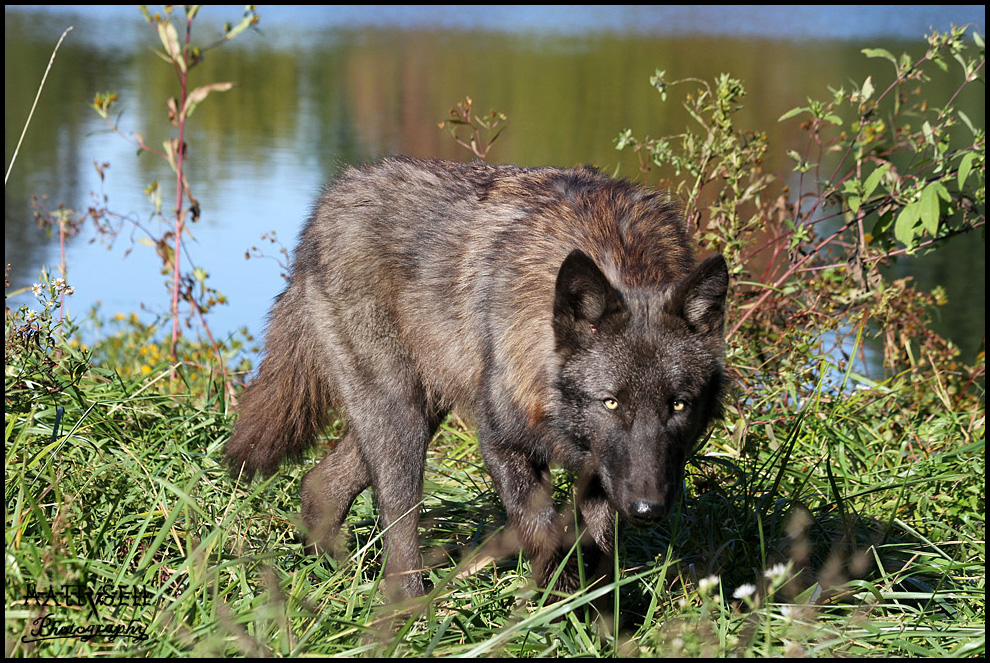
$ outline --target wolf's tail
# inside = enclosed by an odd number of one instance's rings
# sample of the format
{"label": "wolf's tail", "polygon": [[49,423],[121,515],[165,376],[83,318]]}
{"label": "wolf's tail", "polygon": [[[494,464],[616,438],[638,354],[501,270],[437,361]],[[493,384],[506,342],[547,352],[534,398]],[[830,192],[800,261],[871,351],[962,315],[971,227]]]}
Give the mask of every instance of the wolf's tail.
{"label": "wolf's tail", "polygon": [[313,335],[305,332],[305,320],[301,320],[301,307],[291,305],[291,293],[284,293],[272,310],[266,343],[266,356],[261,363],[258,376],[242,394],[233,434],[225,449],[226,461],[234,477],[240,475],[249,480],[258,473],[269,477],[286,461],[298,459],[316,440],[317,436],[329,422],[329,411],[332,401],[332,389],[323,371],[325,367]]}

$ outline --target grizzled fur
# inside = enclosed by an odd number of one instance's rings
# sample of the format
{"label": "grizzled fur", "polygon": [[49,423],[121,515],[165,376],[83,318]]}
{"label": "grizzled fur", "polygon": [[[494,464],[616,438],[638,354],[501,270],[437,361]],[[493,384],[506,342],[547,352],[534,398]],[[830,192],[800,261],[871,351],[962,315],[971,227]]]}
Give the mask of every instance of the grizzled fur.
{"label": "grizzled fur", "polygon": [[[354,497],[371,485],[388,531],[388,574],[393,593],[415,596],[424,592],[417,532],[426,450],[440,423],[453,407],[471,414],[478,425],[482,452],[519,542],[532,561],[537,582],[546,585],[566,551],[565,528],[552,503],[551,462],[577,472],[589,573],[601,575],[612,553],[615,515],[641,525],[658,520],[668,509],[681,486],[686,455],[719,411],[723,379],[723,313],[729,275],[723,258],[715,255],[696,267],[679,209],[664,195],[584,169],[524,168],[395,158],[363,169],[348,169],[324,192],[299,240],[288,285],[270,311],[265,356],[255,381],[244,393],[226,456],[235,473],[269,475],[312,445],[335,410],[346,418],[346,432],[335,448],[302,480],[302,511],[310,540],[330,550]],[[562,591],[576,588],[579,570],[571,563],[556,584]]]}

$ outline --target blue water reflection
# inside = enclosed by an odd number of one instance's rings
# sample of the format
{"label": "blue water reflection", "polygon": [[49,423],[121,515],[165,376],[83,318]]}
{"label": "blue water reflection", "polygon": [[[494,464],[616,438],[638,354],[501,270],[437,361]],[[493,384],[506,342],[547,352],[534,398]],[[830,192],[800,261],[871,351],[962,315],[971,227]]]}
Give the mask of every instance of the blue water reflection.
{"label": "blue water reflection", "polygon": [[[827,95],[824,81],[808,87],[808,68],[848,58],[880,38],[917,44],[930,27],[946,30],[950,24],[985,23],[985,5],[781,6],[558,6],[369,6],[262,6],[260,32],[246,35],[210,61],[222,62],[210,76],[236,76],[243,86],[223,100],[208,100],[190,125],[203,219],[195,228],[190,257],[210,273],[210,282],[232,302],[211,314],[214,331],[222,335],[245,325],[258,334],[271,300],[283,286],[275,260],[244,260],[244,253],[272,228],[289,247],[327,175],[343,162],[396,151],[422,156],[451,156],[449,141],[434,127],[449,105],[468,95],[485,95],[484,103],[509,112],[512,122],[496,160],[569,166],[590,161],[611,169],[618,159],[610,141],[627,125],[639,134],[658,131],[653,121],[677,106],[660,107],[646,81],[654,67],[669,67],[678,76],[709,77],[727,69],[753,87],[748,123],[764,128],[808,94]],[[99,56],[84,80],[74,79],[57,88],[58,59],[43,104],[60,108],[58,120],[32,127],[6,192],[5,261],[15,263],[14,288],[30,285],[44,264],[52,271],[58,262],[58,242],[45,242],[32,229],[11,230],[30,223],[26,202],[35,192],[83,210],[90,202],[89,191],[102,192],[91,163],[111,163],[105,188],[112,209],[146,223],[149,205],[142,192],[151,179],[166,179],[86,108],[96,90],[116,89],[125,101],[120,125],[130,132],[161,121],[158,89],[150,91],[146,64],[150,33],[131,6],[6,8],[8,32],[11,12],[29,13],[32,20],[16,22],[38,46],[22,88],[6,87],[7,161],[26,112],[10,112],[15,100],[32,98],[52,46],[67,25],[76,25],[68,44],[85,43],[84,57]],[[80,237],[69,244],[69,280],[76,292],[69,305],[77,317],[101,300],[105,314],[167,308],[166,288],[150,248],[139,246],[125,259],[126,235],[110,253]],[[272,93],[293,97],[280,118],[266,105],[258,103],[253,133],[201,129],[215,111],[244,114],[254,61],[285,61],[285,90]],[[239,18],[240,7],[210,6],[202,8],[203,28]],[[472,35],[457,61],[428,59],[445,53],[435,42],[464,43],[464,32]],[[545,117],[548,94],[575,117]],[[787,59],[796,49],[813,54],[809,62]],[[853,75],[843,68],[833,84],[843,85]],[[32,302],[29,292],[7,303]],[[573,126],[589,127],[588,134],[576,135]],[[492,56],[486,49],[496,41],[500,50]],[[752,56],[752,43],[758,39],[762,50]],[[636,44],[627,51],[614,45],[623,42]],[[594,107],[586,99],[606,99]],[[346,41],[339,50],[326,45]]]}

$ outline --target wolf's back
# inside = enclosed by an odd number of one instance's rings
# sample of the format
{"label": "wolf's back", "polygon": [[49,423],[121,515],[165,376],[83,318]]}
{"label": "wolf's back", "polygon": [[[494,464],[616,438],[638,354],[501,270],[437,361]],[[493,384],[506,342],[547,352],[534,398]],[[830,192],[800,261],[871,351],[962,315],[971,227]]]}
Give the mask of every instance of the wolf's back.
{"label": "wolf's back", "polygon": [[[270,313],[263,361],[256,379],[241,397],[240,414],[225,454],[234,472],[272,474],[284,460],[300,456],[328,423],[331,406],[343,412],[382,398],[393,382],[421,385],[423,401],[439,414],[455,406],[476,410],[482,397],[503,399],[532,422],[541,419],[548,405],[556,362],[552,320],[555,280],[562,261],[575,248],[589,254],[617,286],[635,288],[676,282],[688,272],[693,260],[678,210],[667,198],[586,169],[524,168],[398,158],[360,169],[348,169],[326,189],[301,234],[288,285]],[[396,394],[399,408],[409,394]]]}

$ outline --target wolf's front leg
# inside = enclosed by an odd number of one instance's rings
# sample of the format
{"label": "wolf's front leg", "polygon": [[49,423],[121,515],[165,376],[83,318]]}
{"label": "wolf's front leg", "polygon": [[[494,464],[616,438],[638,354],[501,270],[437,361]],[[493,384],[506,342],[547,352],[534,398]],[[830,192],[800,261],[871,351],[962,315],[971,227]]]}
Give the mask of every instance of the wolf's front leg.
{"label": "wolf's front leg", "polygon": [[[530,560],[535,581],[540,588],[547,587],[574,541],[574,527],[566,527],[553,502],[553,486],[548,465],[490,435],[482,434],[482,450],[486,465],[495,483],[521,547]],[[580,587],[580,577],[576,556],[572,556],[554,584],[554,589],[563,593],[571,593]]]}

